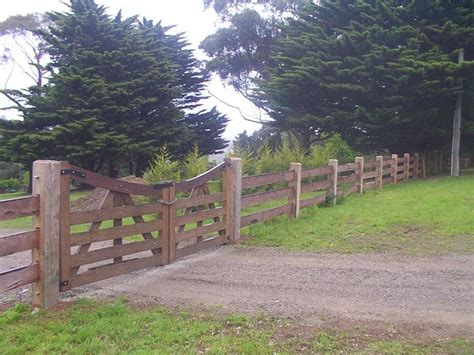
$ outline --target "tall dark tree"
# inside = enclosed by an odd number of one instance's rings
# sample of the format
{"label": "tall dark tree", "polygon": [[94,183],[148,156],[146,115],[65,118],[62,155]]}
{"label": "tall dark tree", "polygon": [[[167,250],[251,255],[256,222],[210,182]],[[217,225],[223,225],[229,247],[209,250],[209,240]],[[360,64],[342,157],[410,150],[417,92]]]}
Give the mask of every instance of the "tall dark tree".
{"label": "tall dark tree", "polygon": [[39,158],[65,159],[94,171],[104,171],[113,177],[119,168],[126,166],[130,173],[141,173],[158,149],[166,144],[174,156],[183,156],[195,144],[206,154],[220,151],[226,145],[221,136],[227,119],[214,109],[208,110],[202,107],[204,97],[201,92],[207,78],[199,68],[199,64],[194,57],[182,35],[170,35],[167,28],[147,20],[138,21],[136,17],[123,19],[120,13],[114,18],[106,14],[106,9],[91,0],[72,0],[68,12],[47,14],[54,25],[41,34],[47,43],[51,61],[49,65],[53,73],[49,82],[36,94],[31,90],[22,122],[3,122],[2,147],[0,154],[28,163]]}

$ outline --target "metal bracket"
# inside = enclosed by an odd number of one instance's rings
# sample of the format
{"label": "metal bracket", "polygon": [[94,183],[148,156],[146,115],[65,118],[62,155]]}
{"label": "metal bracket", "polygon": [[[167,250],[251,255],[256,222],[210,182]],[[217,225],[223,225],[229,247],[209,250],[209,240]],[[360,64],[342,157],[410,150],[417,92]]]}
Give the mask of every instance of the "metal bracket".
{"label": "metal bracket", "polygon": [[75,170],[73,169],[65,169],[60,171],[61,175],[70,175],[82,178],[86,178],[86,174]]}
{"label": "metal bracket", "polygon": [[153,188],[158,190],[164,188],[172,186],[176,185],[175,184],[175,182],[171,180],[166,180],[168,181],[163,181],[157,184],[155,184],[154,183]]}
{"label": "metal bracket", "polygon": [[69,283],[69,281],[67,280],[60,282],[60,286],[63,287],[68,285]]}
{"label": "metal bracket", "polygon": [[163,200],[159,199],[161,200],[158,200],[159,203],[166,206],[170,206],[176,203],[177,200],[175,199],[171,201],[167,201]]}

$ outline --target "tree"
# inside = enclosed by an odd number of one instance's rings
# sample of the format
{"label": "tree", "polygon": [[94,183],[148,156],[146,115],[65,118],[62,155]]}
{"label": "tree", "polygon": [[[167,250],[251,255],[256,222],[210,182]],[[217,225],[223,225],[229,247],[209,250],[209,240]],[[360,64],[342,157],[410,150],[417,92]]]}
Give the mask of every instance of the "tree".
{"label": "tree", "polygon": [[207,110],[202,107],[202,89],[207,78],[199,68],[197,62],[182,35],[171,35],[167,33],[169,29],[145,19],[140,21],[135,17],[123,19],[120,13],[114,18],[107,15],[104,7],[98,5],[92,0],[72,0],[67,13],[49,12],[48,16],[53,25],[46,31],[41,31],[41,35],[47,44],[50,57],[51,79],[41,88],[30,88],[27,107],[23,112],[23,122],[2,122],[3,134],[0,156],[8,156],[28,164],[39,158],[63,159],[94,171],[103,171],[113,177],[124,166],[130,173],[141,174],[160,147],[166,145],[174,157],[183,156],[196,144],[204,154],[215,153],[225,147],[225,142],[220,136],[228,120],[215,109]]}
{"label": "tree", "polygon": [[45,66],[47,58],[45,44],[36,31],[46,28],[49,24],[48,20],[44,14],[31,13],[33,14],[11,16],[2,22],[0,22],[0,37],[6,38],[6,43],[3,47],[0,56],[0,64],[10,66],[10,74],[0,90],[0,93],[9,100],[10,106],[0,108],[3,110],[15,109],[22,110],[24,102],[24,91],[9,88],[9,79],[19,71],[31,80],[35,86],[42,87],[48,72]]}

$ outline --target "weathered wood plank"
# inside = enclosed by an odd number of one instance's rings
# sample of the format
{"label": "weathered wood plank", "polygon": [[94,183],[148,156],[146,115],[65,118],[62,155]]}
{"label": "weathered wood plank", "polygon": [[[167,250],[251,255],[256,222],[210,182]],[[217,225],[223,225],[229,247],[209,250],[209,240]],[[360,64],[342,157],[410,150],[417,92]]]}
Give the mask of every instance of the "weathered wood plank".
{"label": "weathered wood plank", "polygon": [[319,167],[310,169],[306,169],[302,170],[302,178],[314,177],[327,175],[332,173],[333,168],[330,166],[321,166],[323,167]]}
{"label": "weathered wood plank", "polygon": [[71,266],[74,267],[119,257],[149,250],[155,250],[162,247],[162,238],[155,238],[153,239],[148,239],[140,241],[127,243],[119,245],[89,251],[86,253],[71,256]]}
{"label": "weathered wood plank", "polygon": [[359,168],[359,164],[357,163],[348,163],[350,164],[346,164],[338,166],[338,173],[346,172],[351,171],[357,171]]}
{"label": "weathered wood plank", "polygon": [[223,193],[216,193],[218,194],[204,195],[200,195],[184,199],[177,200],[175,204],[177,209],[182,209],[192,207],[198,207],[196,206],[211,204],[209,203],[223,202],[225,198]]}
{"label": "weathered wood plank", "polygon": [[176,233],[175,238],[176,236],[176,243],[177,243],[194,238],[205,235],[206,234],[217,232],[226,228],[225,222],[220,222],[218,223],[214,223],[205,225],[189,230]]}
{"label": "weathered wood plank", "polygon": [[227,159],[222,163],[206,172],[191,179],[181,182],[175,184],[175,192],[184,192],[189,191],[194,188],[202,185],[209,181],[215,179],[221,175],[229,166],[229,159]]}
{"label": "weathered wood plank", "polygon": [[5,220],[15,219],[15,218],[34,215],[39,213],[39,196],[30,196],[26,197],[4,200],[0,201],[0,221]]}
{"label": "weathered wood plank", "polygon": [[302,184],[301,189],[301,191],[302,193],[326,189],[332,186],[330,180],[326,180],[322,181],[318,181],[310,183]]}
{"label": "weathered wood plank", "polygon": [[291,188],[286,188],[259,193],[244,196],[242,197],[241,202],[242,208],[245,208],[251,206],[260,204],[268,201],[280,199],[289,197],[291,192]]}
{"label": "weathered wood plank", "polygon": [[140,216],[150,214],[160,213],[162,210],[161,204],[157,203],[150,203],[148,204],[136,205],[116,207],[101,209],[90,211],[84,211],[72,212],[70,217],[70,221],[71,225],[74,225],[102,221],[112,219],[124,218],[136,216]]}
{"label": "weathered wood plank", "polygon": [[358,177],[358,175],[354,174],[350,175],[344,176],[339,176],[338,179],[338,185],[344,184],[345,183],[357,181]]}
{"label": "weathered wood plank", "polygon": [[374,168],[379,164],[378,162],[374,160],[375,161],[364,161],[364,168],[368,168],[369,169]]}
{"label": "weathered wood plank", "polygon": [[[70,258],[71,252],[70,229],[70,179],[68,175],[61,175],[59,190],[60,188],[59,205],[60,213],[59,217],[60,229],[59,241],[60,245],[60,291],[65,291],[70,289],[69,285],[71,273]],[[61,170],[69,169],[70,166],[68,162],[62,162],[60,166]]]}
{"label": "weathered wood plank", "polygon": [[74,275],[71,282],[72,287],[76,287],[87,284],[128,273],[146,268],[164,264],[161,254],[156,254],[148,257],[124,261],[118,264],[111,264],[95,268],[86,272]]}
{"label": "weathered wood plank", "polygon": [[391,174],[392,170],[391,168],[385,168],[384,170],[383,168],[382,174],[385,175]]}
{"label": "weathered wood plank", "polygon": [[376,178],[378,174],[377,175],[377,171],[372,171],[374,172],[368,172],[363,174],[363,179],[366,180],[364,179]]}
{"label": "weathered wood plank", "polygon": [[221,216],[225,216],[225,208],[220,207],[220,208],[209,209],[193,213],[186,214],[181,216],[177,216],[175,219],[175,226],[179,226],[212,218]]}
{"label": "weathered wood plank", "polygon": [[303,208],[309,207],[311,206],[318,205],[325,202],[326,200],[326,195],[322,195],[320,196],[316,196],[311,198],[303,199],[300,202],[300,207]]}
{"label": "weathered wood plank", "polygon": [[368,182],[364,183],[364,188],[371,188],[376,186],[376,181],[370,181],[372,182]]}
{"label": "weathered wood plank", "polygon": [[207,249],[207,248],[219,246],[226,243],[226,237],[224,236],[218,236],[186,247],[178,249],[176,252],[176,257],[179,258]]}
{"label": "weathered wood plank", "polygon": [[288,214],[291,208],[288,204],[282,206],[263,211],[241,217],[241,226],[243,227],[248,225],[265,221],[271,219],[281,215]]}
{"label": "weathered wood plank", "polygon": [[138,223],[131,225],[126,225],[114,227],[96,231],[88,232],[77,233],[71,234],[71,246],[81,245],[114,239],[116,238],[130,236],[138,234],[150,233],[161,229],[161,225],[160,221],[149,221],[151,222]]}
{"label": "weathered wood plank", "polygon": [[272,173],[268,174],[251,176],[247,176],[242,178],[242,189],[252,187],[277,183],[282,183],[290,181],[294,178],[294,171],[283,171],[285,172]]}
{"label": "weathered wood plank", "polygon": [[0,238],[0,257],[5,256],[39,247],[39,230],[35,230],[31,231],[23,232],[1,237]]}
{"label": "weathered wood plank", "polygon": [[10,291],[10,290],[36,282],[39,280],[39,263],[34,263],[27,266],[22,267],[2,272],[0,272],[0,292]]}
{"label": "weathered wood plank", "polygon": [[[230,168],[225,171],[224,176],[224,182],[223,187],[226,201],[225,204],[226,213],[225,222],[226,225],[224,233],[230,240],[235,241],[240,240],[240,221],[241,205],[242,185],[241,187],[242,179],[242,162],[240,158],[231,157],[229,158]],[[219,232],[222,236],[222,231]]]}

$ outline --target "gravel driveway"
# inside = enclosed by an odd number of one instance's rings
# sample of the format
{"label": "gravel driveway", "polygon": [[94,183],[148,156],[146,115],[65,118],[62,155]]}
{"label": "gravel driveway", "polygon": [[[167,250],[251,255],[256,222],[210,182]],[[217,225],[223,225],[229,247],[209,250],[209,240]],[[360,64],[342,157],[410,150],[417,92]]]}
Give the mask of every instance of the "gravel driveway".
{"label": "gravel driveway", "polygon": [[[234,246],[225,246],[189,256],[165,267],[152,268],[113,278],[75,289],[71,295],[94,295],[104,296],[126,294],[131,299],[173,306],[202,307],[230,312],[253,313],[270,313],[281,316],[318,320],[335,317],[352,321],[387,321],[408,324],[422,324],[445,328],[460,329],[474,334],[474,255],[433,256],[420,258],[390,254],[355,254],[351,255],[287,252],[270,248],[250,248]],[[0,269],[11,268],[13,260],[9,259],[7,265],[0,263]]]}

